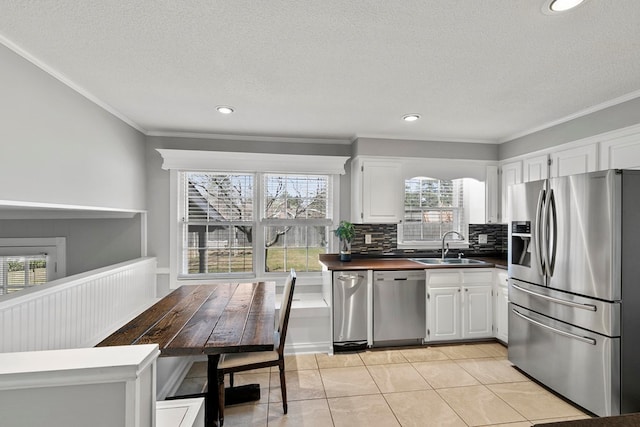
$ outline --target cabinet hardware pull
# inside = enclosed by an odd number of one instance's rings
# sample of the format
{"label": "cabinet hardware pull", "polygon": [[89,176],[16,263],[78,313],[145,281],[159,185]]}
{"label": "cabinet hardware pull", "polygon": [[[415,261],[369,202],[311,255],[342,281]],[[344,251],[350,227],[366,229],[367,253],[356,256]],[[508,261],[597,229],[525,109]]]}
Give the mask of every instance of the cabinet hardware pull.
{"label": "cabinet hardware pull", "polygon": [[521,287],[512,283],[512,287],[518,290],[531,295],[557,303],[572,307],[577,308],[583,309],[591,311],[597,311],[597,307],[595,305],[578,303],[557,298],[537,293]]}
{"label": "cabinet hardware pull", "polygon": [[543,323],[537,321],[521,313],[514,309],[512,309],[513,313],[518,316],[529,322],[541,327],[547,329],[560,335],[575,339],[592,345],[596,345],[596,340],[588,337],[581,336],[571,333],[557,329]]}

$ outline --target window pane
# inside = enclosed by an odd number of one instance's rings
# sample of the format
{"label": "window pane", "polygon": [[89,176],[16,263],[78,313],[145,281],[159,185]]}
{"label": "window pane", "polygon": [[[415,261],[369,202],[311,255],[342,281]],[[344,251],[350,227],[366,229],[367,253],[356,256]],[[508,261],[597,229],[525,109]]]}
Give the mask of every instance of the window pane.
{"label": "window pane", "polygon": [[402,241],[438,241],[445,232],[453,230],[460,232],[465,231],[463,197],[463,179],[449,181],[427,178],[415,178],[405,181],[405,214],[402,229]]}
{"label": "window pane", "polygon": [[198,173],[186,173],[185,185],[188,200],[185,216],[188,222],[199,221],[219,222],[230,221],[253,221],[253,198],[254,194],[253,181],[253,175],[228,174]]}
{"label": "window pane", "polygon": [[301,175],[282,175],[266,174],[264,181],[264,208],[263,217],[273,219],[330,218],[328,202],[329,198],[328,190],[329,176]]}
{"label": "window pane", "polygon": [[26,287],[47,283],[48,278],[47,273],[47,254],[32,256],[8,256],[0,257],[0,294],[9,293],[23,289]]}
{"label": "window pane", "polygon": [[266,262],[265,271],[270,272],[285,272],[293,268],[297,271],[321,271],[318,259],[318,255],[326,252],[328,227],[322,226],[267,226],[265,230],[265,258]]}
{"label": "window pane", "polygon": [[182,274],[205,274],[252,273],[254,269],[252,232],[254,225],[254,174],[192,172],[183,173],[184,218],[182,242],[182,249],[184,254]]}
{"label": "window pane", "polygon": [[252,227],[236,225],[188,225],[188,230],[185,234],[185,252],[187,263],[187,274],[225,273],[248,272],[253,272]]}

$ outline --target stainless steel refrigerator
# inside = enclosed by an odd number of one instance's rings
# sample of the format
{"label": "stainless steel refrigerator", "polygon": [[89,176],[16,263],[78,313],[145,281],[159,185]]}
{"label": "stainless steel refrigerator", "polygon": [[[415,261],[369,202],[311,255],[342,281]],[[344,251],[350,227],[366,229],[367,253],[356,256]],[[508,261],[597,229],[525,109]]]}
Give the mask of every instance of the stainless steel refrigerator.
{"label": "stainless steel refrigerator", "polygon": [[610,170],[513,185],[508,189],[509,253],[509,360],[520,369],[545,385],[596,415],[603,416],[640,411],[640,171]]}

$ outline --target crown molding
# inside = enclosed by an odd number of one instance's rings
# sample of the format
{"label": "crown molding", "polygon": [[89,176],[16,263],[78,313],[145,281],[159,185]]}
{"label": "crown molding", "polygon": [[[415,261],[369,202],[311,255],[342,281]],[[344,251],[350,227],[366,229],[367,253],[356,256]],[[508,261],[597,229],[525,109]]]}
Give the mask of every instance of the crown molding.
{"label": "crown molding", "polygon": [[166,137],[183,138],[206,139],[213,139],[239,141],[270,142],[301,143],[328,144],[335,144],[350,145],[356,138],[323,138],[301,137],[273,136],[260,136],[229,134],[205,133],[179,132],[157,131],[150,131],[145,134],[150,137]]}
{"label": "crown molding", "polygon": [[637,90],[624,95],[584,109],[561,118],[527,130],[513,134],[498,141],[500,144],[535,133],[570,121],[623,103],[640,97],[640,90]]}

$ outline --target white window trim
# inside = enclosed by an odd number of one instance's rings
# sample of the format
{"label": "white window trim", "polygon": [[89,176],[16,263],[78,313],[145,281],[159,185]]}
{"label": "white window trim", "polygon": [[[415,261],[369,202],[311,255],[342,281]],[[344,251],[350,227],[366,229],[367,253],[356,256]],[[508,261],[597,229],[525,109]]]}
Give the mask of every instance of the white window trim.
{"label": "white window trim", "polygon": [[[422,241],[402,240],[403,232],[403,226],[404,222],[401,221],[397,226],[397,245],[398,249],[420,249],[429,250],[442,248],[442,240],[432,241]],[[450,249],[469,249],[469,243],[468,228],[467,231],[462,231],[465,241],[447,239],[445,243],[448,243]],[[469,210],[467,207],[463,212],[465,224],[469,225]],[[449,180],[460,179],[462,178],[441,178],[439,177],[433,179]],[[466,192],[463,197],[465,203],[469,200]],[[404,214],[404,196],[403,199],[403,216]],[[468,177],[462,177],[464,178],[477,179]],[[425,176],[431,176],[431,174],[426,174]],[[411,178],[404,178],[407,179],[413,179]]]}
{"label": "white window trim", "polygon": [[[194,170],[214,172],[288,173],[311,174],[327,174],[332,179],[333,193],[333,224],[330,229],[336,228],[340,218],[340,176],[345,174],[344,164],[351,157],[280,154],[248,153],[235,153],[210,151],[155,149],[162,155],[164,161],[161,168],[169,170],[169,203],[170,207],[169,224],[169,289],[175,289],[184,284],[191,283],[196,279],[198,283],[211,284],[228,282],[232,276],[225,278],[182,278],[179,274],[179,267],[182,261],[182,255],[178,249],[178,221],[180,213],[178,199],[180,194],[179,185],[179,172]],[[296,283],[302,286],[306,284],[318,285],[322,272],[300,272]],[[244,276],[259,281],[277,280],[281,277],[276,273],[270,273],[267,277],[260,272],[255,275]],[[335,239],[329,237],[329,252],[335,251]],[[257,236],[256,247],[264,242],[264,236]],[[255,257],[254,263],[262,262]],[[287,277],[284,271],[280,276]],[[252,270],[257,271],[256,264]]]}
{"label": "white window trim", "polygon": [[245,172],[260,173],[288,173],[341,175],[345,174],[344,164],[351,157],[343,156],[301,155],[283,154],[226,152],[188,150],[156,149],[163,158],[162,168],[166,170],[179,170],[183,171],[194,170],[201,171],[241,173]]}

